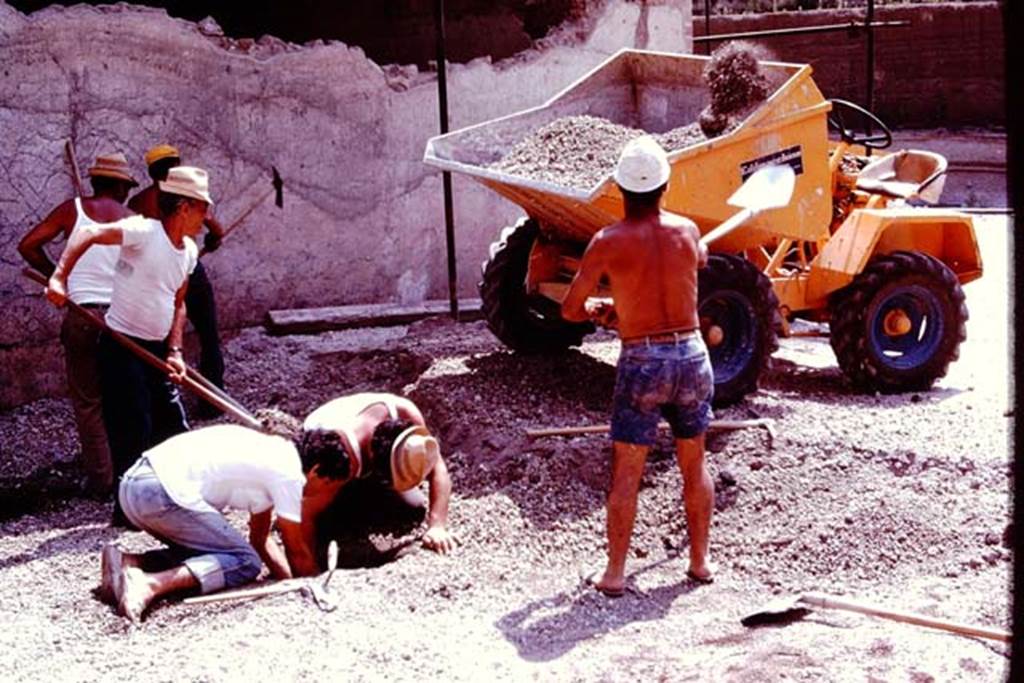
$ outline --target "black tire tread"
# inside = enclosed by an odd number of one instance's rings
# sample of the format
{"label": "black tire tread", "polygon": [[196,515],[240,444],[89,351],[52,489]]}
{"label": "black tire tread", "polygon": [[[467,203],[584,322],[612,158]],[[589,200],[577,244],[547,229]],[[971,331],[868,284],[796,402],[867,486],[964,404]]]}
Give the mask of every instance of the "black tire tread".
{"label": "black tire tread", "polygon": [[503,229],[498,240],[489,246],[489,258],[481,264],[482,278],[478,286],[482,302],[482,308],[487,326],[496,337],[511,349],[526,353],[538,353],[561,350],[581,344],[584,336],[595,330],[591,323],[572,323],[561,319],[555,311],[539,318],[536,312],[532,313],[524,289],[524,282],[531,248],[539,233],[539,227],[535,220],[525,217],[515,224]]}
{"label": "black tire tread", "polygon": [[[969,316],[962,288],[954,273],[943,263],[929,254],[907,251],[896,251],[889,254],[874,257],[850,285],[832,294],[828,302],[831,314],[830,342],[841,369],[856,387],[862,390],[889,393],[927,390],[948,371],[949,364],[959,358],[959,345],[966,340],[966,322]],[[867,312],[872,300],[884,285],[906,277],[923,277],[932,281],[945,292],[954,320],[945,322],[948,332],[935,355],[914,372],[892,372],[877,362],[867,350]]]}
{"label": "black tire tread", "polygon": [[763,371],[770,367],[770,357],[778,349],[777,330],[782,326],[778,300],[769,279],[752,263],[743,257],[729,254],[711,254],[706,267],[698,272],[698,301],[702,304],[712,292],[724,289],[731,289],[743,293],[750,302],[757,318],[756,350],[747,366],[729,382],[719,382],[716,378],[714,405],[719,407],[734,404],[756,390]]}

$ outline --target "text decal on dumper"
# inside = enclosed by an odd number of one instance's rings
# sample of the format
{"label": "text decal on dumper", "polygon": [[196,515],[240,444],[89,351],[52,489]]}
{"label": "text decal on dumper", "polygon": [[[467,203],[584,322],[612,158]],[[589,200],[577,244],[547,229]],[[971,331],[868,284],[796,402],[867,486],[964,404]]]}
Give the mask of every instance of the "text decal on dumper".
{"label": "text decal on dumper", "polygon": [[748,177],[761,168],[774,165],[789,165],[797,176],[803,173],[802,154],[802,149],[800,145],[795,145],[764,156],[740,163],[742,181],[746,181]]}

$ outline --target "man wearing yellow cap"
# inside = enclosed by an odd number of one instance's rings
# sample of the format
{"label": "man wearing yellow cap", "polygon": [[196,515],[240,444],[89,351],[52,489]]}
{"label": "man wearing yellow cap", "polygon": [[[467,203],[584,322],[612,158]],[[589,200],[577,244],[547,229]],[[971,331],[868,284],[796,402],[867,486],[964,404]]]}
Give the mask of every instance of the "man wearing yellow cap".
{"label": "man wearing yellow cap", "polygon": [[[184,322],[184,298],[189,274],[195,266],[198,250],[193,238],[200,232],[207,209],[212,203],[206,170],[192,167],[174,167],[159,185],[159,221],[136,215],[113,222],[88,227],[71,237],[50,279],[46,295],[56,306],[64,305],[70,275],[75,272],[81,258],[99,245],[120,245],[120,251],[115,270],[110,306],[105,316],[106,325],[162,359],[175,370],[170,379],[121,346],[109,333],[102,334],[98,345],[103,399],[103,415],[108,435],[115,477],[120,477],[147,448],[189,428],[177,388],[170,380],[181,381],[187,371],[181,351]],[[116,500],[113,524],[127,527],[128,521]]]}
{"label": "man wearing yellow cap", "polygon": [[[73,406],[89,495],[101,498],[111,495],[113,481],[111,459],[102,413],[101,391],[97,357],[99,332],[68,310],[63,320],[60,337],[64,350],[69,395]],[[23,237],[18,246],[19,252],[30,265],[48,278],[56,266],[43,247],[59,237],[68,239],[86,227],[117,220],[130,215],[123,205],[131,188],[137,186],[123,153],[101,154],[88,172],[93,191],[92,197],[76,197],[63,202]],[[76,303],[102,315],[109,306],[119,248],[113,245],[95,248],[82,261],[68,284],[68,296]]]}
{"label": "man wearing yellow cap", "polygon": [[[302,426],[307,435],[319,435],[325,442],[340,443],[352,461],[352,479],[370,484],[376,483],[395,492],[409,505],[421,506],[426,503],[417,487],[425,480],[429,485],[429,499],[426,514],[427,528],[422,538],[423,546],[445,555],[455,547],[456,537],[446,528],[451,491],[451,481],[437,440],[426,426],[422,413],[414,403],[407,398],[387,393],[365,392],[340,397],[323,404],[308,415]],[[314,519],[332,504],[335,491],[320,498],[308,500],[306,509]],[[307,538],[308,544],[313,548],[316,539]],[[310,534],[316,533],[312,526],[306,528]]]}
{"label": "man wearing yellow cap", "polygon": [[[186,297],[186,314],[198,336],[200,347],[200,361],[198,367],[201,374],[219,387],[224,388],[224,364],[220,344],[213,290],[203,264],[199,261],[190,277]],[[157,205],[158,183],[165,180],[170,169],[181,164],[181,155],[177,148],[168,144],[159,144],[150,149],[144,157],[153,184],[136,193],[128,202],[128,208],[148,218],[159,218],[159,210]],[[204,250],[211,253],[220,246],[224,230],[215,218],[209,215],[203,220],[207,231],[204,240]],[[212,417],[219,413],[217,409],[204,402],[197,409],[206,417]]]}
{"label": "man wearing yellow cap", "polygon": [[[708,256],[695,223],[683,217],[660,211],[660,202],[671,175],[665,151],[648,135],[628,142],[613,173],[624,201],[625,218],[595,234],[584,253],[581,265],[562,304],[563,317],[571,321],[593,320],[617,328],[622,343],[614,393],[611,432],[613,443],[612,480],[607,502],[608,561],[605,570],[588,576],[588,581],[609,597],[621,596],[625,588],[625,562],[635,518],[638,490],[648,452],[655,441],[659,422],[663,417],[670,424],[676,441],[677,458],[683,480],[684,504],[690,543],[688,578],[704,584],[712,580],[713,567],[708,558],[708,541],[714,491],[704,460],[704,433],[710,421],[713,384],[710,360],[700,332],[697,311],[697,270],[706,265]],[[610,283],[614,308],[588,297],[604,276]]]}

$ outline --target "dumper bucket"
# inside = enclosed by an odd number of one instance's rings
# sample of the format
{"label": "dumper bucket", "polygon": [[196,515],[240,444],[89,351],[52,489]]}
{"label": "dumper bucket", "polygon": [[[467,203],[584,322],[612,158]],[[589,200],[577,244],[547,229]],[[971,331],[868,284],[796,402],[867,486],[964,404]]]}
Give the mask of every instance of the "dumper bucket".
{"label": "dumper bucket", "polygon": [[[570,117],[591,117],[657,135],[693,126],[711,99],[702,74],[709,57],[623,49],[540,106],[429,139],[423,160],[438,168],[471,176],[522,207],[549,236],[585,242],[601,228],[623,217],[622,198],[611,176],[618,149],[600,150],[593,168],[584,165],[578,173],[510,172],[503,160],[538,129]],[[775,62],[759,63],[773,89],[767,99],[732,130],[713,138],[682,136],[681,147],[668,149],[672,173],[662,207],[693,219],[705,233],[735,212],[726,202],[748,176],[765,165],[786,164],[795,169],[797,200],[788,206],[765,212],[714,245],[716,250],[734,251],[760,245],[770,238],[817,239],[827,235],[831,216],[831,176],[828,169],[828,142],[826,117],[830,107],[812,80],[810,66]]]}

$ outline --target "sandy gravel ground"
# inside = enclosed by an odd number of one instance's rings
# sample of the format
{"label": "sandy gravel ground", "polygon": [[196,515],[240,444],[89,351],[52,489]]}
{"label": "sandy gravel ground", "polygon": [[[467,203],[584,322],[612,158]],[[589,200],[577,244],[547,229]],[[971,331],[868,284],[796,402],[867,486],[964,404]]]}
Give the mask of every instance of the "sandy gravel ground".
{"label": "sandy gravel ground", "polygon": [[[419,403],[441,438],[455,486],[450,524],[464,544],[448,558],[417,549],[409,523],[389,535],[376,526],[362,543],[351,528],[342,545],[344,567],[331,582],[343,606],[326,614],[296,593],[230,606],[156,605],[140,627],[130,626],[90,594],[98,580],[99,550],[110,539],[136,550],[153,544],[145,535],[108,529],[109,505],[77,498],[39,502],[34,512],[0,521],[0,659],[7,680],[424,680],[995,681],[1005,677],[1006,646],[837,611],[819,611],[791,625],[747,630],[738,619],[774,599],[819,590],[954,620],[1007,628],[1009,579],[1008,349],[1007,298],[1008,224],[1003,217],[977,221],[987,275],[966,288],[971,317],[961,359],[930,393],[884,397],[853,394],[837,370],[826,336],[785,339],[761,391],[719,417],[770,417],[779,433],[770,448],[763,429],[711,435],[709,458],[718,489],[711,548],[722,569],[715,585],[698,587],[683,580],[687,538],[671,444],[666,438],[653,453],[642,487],[627,596],[611,601],[580,585],[579,569],[603,560],[604,492],[608,476],[609,441],[601,436],[527,441],[524,427],[606,422],[617,342],[609,335],[594,335],[581,350],[546,358],[519,357],[503,350],[480,323],[456,325],[439,318],[403,328],[339,332],[313,337],[269,338],[256,328],[242,331],[227,344],[229,389],[250,408],[276,405],[300,415],[335,394],[372,388],[404,392]],[[0,475],[8,488],[57,458],[48,475],[74,489],[74,434],[66,404],[51,399],[0,414]]]}

